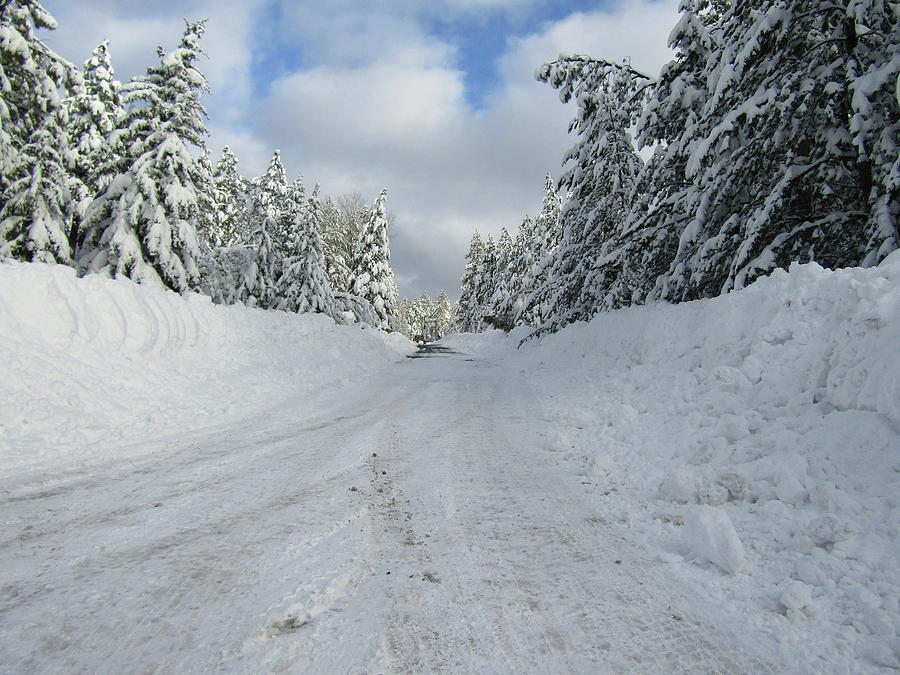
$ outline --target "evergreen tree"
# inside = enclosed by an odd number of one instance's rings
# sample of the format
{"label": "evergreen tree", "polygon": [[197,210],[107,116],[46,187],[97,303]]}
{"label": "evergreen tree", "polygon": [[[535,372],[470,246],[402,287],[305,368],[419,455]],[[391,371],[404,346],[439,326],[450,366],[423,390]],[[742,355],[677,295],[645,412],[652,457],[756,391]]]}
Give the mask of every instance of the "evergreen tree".
{"label": "evergreen tree", "polygon": [[[282,234],[282,242],[286,250],[293,250],[293,239],[297,215],[306,209],[308,205],[303,177],[299,176],[294,182],[287,185],[282,216],[280,223]],[[320,228],[322,211],[320,203],[317,207],[319,214]],[[318,204],[318,196],[315,200]]]}
{"label": "evergreen tree", "polygon": [[351,292],[371,303],[378,315],[378,328],[391,331],[396,315],[396,286],[389,263],[390,256],[387,215],[385,209],[386,191],[383,191],[376,201],[368,221],[362,230],[356,244],[350,278]]}
{"label": "evergreen tree", "polygon": [[0,257],[11,257],[27,261],[71,264],[71,251],[66,224],[69,220],[68,208],[71,202],[64,159],[59,154],[59,148],[66,146],[65,113],[60,107],[52,114],[44,117],[38,129],[32,134],[22,151],[16,179],[7,187],[7,198],[0,212]]}
{"label": "evergreen tree", "polygon": [[287,200],[288,186],[286,175],[279,151],[276,150],[265,173],[252,181],[249,191],[247,208],[243,215],[245,222],[244,228],[249,231],[248,246],[256,252],[256,259],[247,271],[249,277],[246,285],[251,291],[251,296],[246,300],[252,305],[267,309],[277,306],[276,286],[282,272],[282,255],[285,248],[284,240],[288,237],[284,223],[293,221],[298,213],[289,211],[290,205]]}
{"label": "evergreen tree", "polygon": [[461,293],[456,316],[457,327],[460,332],[478,332],[479,312],[480,308],[477,293],[480,283],[481,258],[484,252],[484,244],[477,230],[473,235],[466,258],[466,263],[461,283]]}
{"label": "evergreen tree", "polygon": [[197,211],[196,226],[198,243],[202,251],[207,254],[217,245],[215,238],[217,232],[219,216],[215,195],[213,179],[213,171],[208,150],[205,148],[194,164],[193,169],[193,181],[197,195]]}
{"label": "evergreen tree", "polygon": [[82,69],[83,82],[66,101],[69,119],[68,128],[69,145],[71,150],[70,163],[70,191],[74,203],[69,238],[73,250],[77,247],[85,213],[92,200],[108,186],[112,179],[111,171],[115,162],[110,136],[124,114],[121,92],[121,84],[116,80],[109,53],[108,40],[96,47]]}
{"label": "evergreen tree", "polygon": [[510,267],[508,271],[509,286],[515,325],[533,325],[530,317],[534,314],[531,303],[532,294],[534,290],[531,281],[532,270],[535,263],[536,237],[536,225],[534,219],[527,215],[519,227],[514,241]]}
{"label": "evergreen tree", "polygon": [[495,325],[506,330],[512,329],[515,325],[516,318],[515,301],[511,290],[513,285],[512,274],[514,267],[514,248],[512,239],[506,228],[502,228],[497,244],[497,260],[494,291],[489,301],[495,317]]}
{"label": "evergreen tree", "polygon": [[206,131],[204,123],[205,112],[199,98],[207,89],[206,79],[195,65],[201,53],[197,43],[205,30],[203,22],[188,23],[178,48],[166,54],[160,49],[160,64],[149,69],[146,75],[135,79],[124,88],[128,109],[118,136],[118,147],[123,150],[122,168],[99,197],[89,207],[85,216],[86,234],[79,252],[79,265],[82,270],[127,276],[139,282],[160,283],[179,292],[198,287],[199,274],[196,262],[199,254],[196,229],[199,210],[195,163],[189,146],[203,148]]}
{"label": "evergreen tree", "polygon": [[473,332],[480,332],[492,327],[496,327],[496,309],[493,303],[493,298],[498,276],[498,258],[497,245],[490,235],[486,240],[480,260],[478,272],[478,281],[475,290],[476,309],[474,313]]}
{"label": "evergreen tree", "polygon": [[320,228],[321,209],[318,199],[318,187],[306,204],[296,210],[291,234],[289,254],[284,260],[284,271],[278,282],[279,309],[301,313],[308,312],[323,313],[333,317],[336,313],[334,296],[327,278]]}
{"label": "evergreen tree", "polygon": [[696,136],[703,133],[698,127],[700,114],[709,96],[707,73],[718,57],[720,33],[715,27],[727,7],[727,0],[683,0],[681,7],[681,18],[669,36],[669,45],[676,53],[676,58],[664,66],[637,124],[639,146],[656,148],[638,176],[631,197],[631,207],[618,243],[617,254],[625,263],[623,271],[609,285],[606,307],[616,307],[646,300],[651,294],[658,279],[668,268],[676,252],[679,233],[691,218],[689,193],[692,184],[686,178],[687,160]]}
{"label": "evergreen tree", "polygon": [[292,220],[287,214],[292,209],[296,210],[298,202],[289,200],[290,187],[288,183],[285,169],[281,159],[280,151],[276,149],[264,174],[254,179],[249,189],[249,203],[246,215],[249,222],[248,231],[252,232],[256,230],[260,220],[268,220],[267,229],[274,241],[278,241],[279,236],[283,234]]}
{"label": "evergreen tree", "polygon": [[324,224],[323,237],[327,267],[330,281],[334,289],[350,290],[350,265],[353,259],[355,246],[362,228],[368,219],[368,211],[360,193],[353,193],[333,199],[330,198],[323,203],[323,218]]}
{"label": "evergreen tree", "polygon": [[74,68],[42,43],[35,34],[38,29],[53,30],[57,23],[37,0],[8,0],[0,5],[0,256],[49,262],[70,262],[72,252],[68,237],[69,204],[71,200],[68,188],[66,116],[59,94],[61,89],[78,87],[80,77]]}
{"label": "evergreen tree", "polygon": [[524,258],[519,264],[521,277],[522,298],[516,310],[516,323],[533,326],[538,326],[544,323],[545,317],[541,309],[536,290],[547,284],[551,276],[555,253],[560,241],[560,222],[561,204],[551,175],[547,173],[545,183],[545,191],[541,210],[537,219],[529,223],[526,229],[526,237],[523,241],[523,247],[527,247]]}
{"label": "evergreen tree", "polygon": [[545,279],[535,292],[532,304],[538,308],[542,323],[555,329],[572,322],[589,318],[602,304],[610,283],[620,271],[621,262],[614,253],[628,207],[630,194],[642,165],[627,131],[641,111],[650,82],[650,78],[627,65],[577,56],[564,58],[544,66],[538,78],[560,89],[561,100],[577,99],[578,112],[569,129],[579,134],[579,141],[565,159],[572,164],[560,179],[560,184],[570,195],[561,212],[562,234]]}
{"label": "evergreen tree", "polygon": [[447,295],[442,289],[439,295],[434,313],[439,336],[443,336],[447,334],[454,322],[455,318],[453,308],[450,303]]}
{"label": "evergreen tree", "polygon": [[705,67],[707,95],[695,123],[686,130],[688,156],[685,176],[691,184],[684,203],[690,218],[678,233],[678,247],[667,273],[659,281],[654,297],[678,301],[710,296],[745,286],[756,278],[793,261],[816,261],[828,267],[877,263],[898,246],[897,221],[900,210],[897,141],[900,115],[894,84],[900,70],[898,16],[886,3],[870,1],[834,3],[818,0],[771,0],[759,3],[733,3],[714,25],[720,36],[715,56]]}
{"label": "evergreen tree", "polygon": [[225,146],[213,172],[212,185],[212,198],[215,205],[215,221],[210,233],[211,244],[215,247],[232,245],[248,238],[250,232],[241,232],[241,215],[247,191],[247,183],[237,170],[238,161],[230,148]]}
{"label": "evergreen tree", "polygon": [[551,174],[547,172],[545,180],[545,191],[541,210],[536,220],[535,227],[539,246],[538,257],[542,257],[551,252],[558,246],[560,237],[560,221],[561,203]]}
{"label": "evergreen tree", "polygon": [[250,295],[245,299],[241,298],[249,305],[266,309],[276,306],[276,282],[279,277],[277,271],[280,267],[277,250],[269,229],[273,222],[266,219],[256,220],[256,227],[251,234],[248,246],[255,254],[251,265],[246,268],[242,285],[248,289]]}

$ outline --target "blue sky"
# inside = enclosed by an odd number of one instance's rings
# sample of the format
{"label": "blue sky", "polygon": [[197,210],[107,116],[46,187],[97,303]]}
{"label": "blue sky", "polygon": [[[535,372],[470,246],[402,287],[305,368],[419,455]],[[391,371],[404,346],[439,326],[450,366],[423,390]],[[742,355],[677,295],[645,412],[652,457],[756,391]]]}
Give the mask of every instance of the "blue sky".
{"label": "blue sky", "polygon": [[[481,108],[487,96],[501,84],[498,63],[506,51],[511,38],[535,33],[544,26],[578,13],[595,11],[611,3],[594,0],[561,0],[528,4],[513,11],[497,7],[474,13],[443,15],[423,11],[423,23],[428,33],[439,41],[453,44],[456,48],[454,63],[464,75],[466,101],[475,109]],[[325,60],[318,57],[314,50],[279,34],[278,27],[284,20],[284,6],[278,2],[268,2],[255,18],[257,24],[255,30],[260,47],[254,55],[252,74],[254,91],[261,95],[266,93],[273,81],[286,72],[323,65]]]}
{"label": "blue sky", "polygon": [[210,81],[208,144],[214,155],[226,144],[234,148],[245,176],[261,174],[277,147],[292,177],[302,173],[307,184],[320,183],[326,195],[358,191],[371,202],[382,188],[388,188],[388,209],[393,213],[392,262],[403,294],[446,291],[455,296],[471,232],[497,234],[502,226],[514,231],[525,215],[539,209],[545,172],[559,175],[561,159],[573,140],[565,134],[572,109],[559,103],[556,92],[533,79],[534,69],[561,53],[585,53],[612,59],[631,57],[636,66],[654,74],[670,56],[666,39],[677,18],[677,0],[379,0],[156,0],[43,0],[60,24],[58,30],[42,37],[69,60],[81,64],[96,44],[107,38],[119,79],[129,79],[155,60],[155,45],[173,46],[179,38],[185,18],[208,18],[203,45],[210,58],[202,65]]}

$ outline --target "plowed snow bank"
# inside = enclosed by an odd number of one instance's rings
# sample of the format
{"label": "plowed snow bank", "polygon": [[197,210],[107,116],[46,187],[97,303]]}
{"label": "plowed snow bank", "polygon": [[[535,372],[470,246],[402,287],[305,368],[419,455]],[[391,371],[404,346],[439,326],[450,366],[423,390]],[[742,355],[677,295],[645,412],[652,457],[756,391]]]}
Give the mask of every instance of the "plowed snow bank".
{"label": "plowed snow bank", "polygon": [[323,388],[345,385],[391,363],[413,346],[401,336],[339,325],[322,315],[300,315],[212,305],[204,295],[183,296],[97,275],[78,279],[68,267],[8,262],[0,265],[0,465],[8,472],[46,462],[96,459],[123,453],[122,444],[170,435],[199,426],[213,426],[224,417],[253,417],[298,394],[312,397]]}
{"label": "plowed snow bank", "polygon": [[[498,334],[453,337],[447,342],[475,355],[483,353],[507,366],[510,380],[524,374],[545,404],[547,448],[582,476],[599,511],[656,550],[678,583],[691,584],[770,633],[774,648],[810,655],[796,672],[858,672],[862,666],[900,666],[900,351],[900,253],[895,253],[878,268],[827,271],[816,265],[798,265],[723,297],[678,305],[655,305],[607,313],[516,349],[520,335],[503,338]],[[708,526],[701,537],[688,536],[700,516]],[[721,549],[744,552],[722,561]],[[715,519],[707,509],[723,511]],[[709,561],[738,574],[727,574]]]}

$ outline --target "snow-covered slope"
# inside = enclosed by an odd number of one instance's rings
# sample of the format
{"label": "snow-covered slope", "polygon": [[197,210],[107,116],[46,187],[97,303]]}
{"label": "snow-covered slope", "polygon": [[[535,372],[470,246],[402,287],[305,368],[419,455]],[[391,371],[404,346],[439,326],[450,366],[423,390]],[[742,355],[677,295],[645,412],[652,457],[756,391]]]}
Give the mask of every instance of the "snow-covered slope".
{"label": "snow-covered slope", "polygon": [[155,446],[142,443],[203,427],[212,427],[244,417],[252,424],[284,401],[318,396],[325,389],[349,384],[392,362],[413,346],[401,336],[337,325],[325,316],[268,312],[237,306],[213,306],[204,295],[185,296],[94,275],[79,279],[68,267],[7,262],[0,265],[0,462],[6,474],[45,463],[84,462],[138,453]]}
{"label": "snow-covered slope", "polygon": [[[593,497],[608,516],[648,543],[671,568],[672,578],[709,594],[766,629],[786,655],[800,648],[810,656],[803,669],[825,672],[857,671],[863,665],[900,666],[900,419],[900,254],[896,253],[876,269],[824,270],[816,265],[795,266],[728,296],[674,306],[658,305],[608,313],[538,341],[530,341],[512,353],[520,335],[508,337],[505,364],[531,381],[540,393],[550,425],[542,442],[594,486]],[[480,341],[484,353],[496,358],[500,336],[491,333]],[[480,344],[469,335],[448,340],[477,355]]]}

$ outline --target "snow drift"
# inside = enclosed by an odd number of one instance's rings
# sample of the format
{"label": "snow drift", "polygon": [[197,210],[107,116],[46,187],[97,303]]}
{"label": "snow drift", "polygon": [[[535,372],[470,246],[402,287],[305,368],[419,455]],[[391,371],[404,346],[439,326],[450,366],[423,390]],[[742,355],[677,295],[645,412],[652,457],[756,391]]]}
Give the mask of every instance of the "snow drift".
{"label": "snow drift", "polygon": [[6,262],[0,265],[0,462],[7,473],[49,461],[88,460],[130,452],[121,446],[149,436],[158,438],[243,417],[257,419],[285,400],[317,395],[324,389],[346,385],[397,359],[399,354],[413,347],[401,336],[337,325],[327,316],[260,311],[239,305],[217,306],[201,295],[184,296],[94,274],[78,279],[72,269],[62,266]]}
{"label": "snow drift", "polygon": [[[595,487],[598,510],[655,549],[677,579],[715,597],[771,634],[774,651],[789,644],[809,654],[808,671],[858,671],[862,665],[900,666],[900,306],[900,252],[876,268],[827,271],[814,264],[794,266],[725,296],[677,305],[659,304],[603,314],[515,350],[521,335],[509,335],[502,360],[511,370],[509,378],[524,376],[532,382],[548,423],[543,443]],[[461,335],[450,342],[471,353],[496,357],[503,339],[495,332],[480,340]]]}

